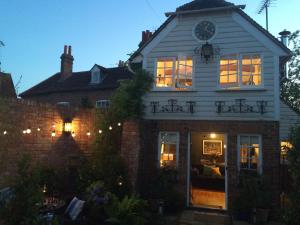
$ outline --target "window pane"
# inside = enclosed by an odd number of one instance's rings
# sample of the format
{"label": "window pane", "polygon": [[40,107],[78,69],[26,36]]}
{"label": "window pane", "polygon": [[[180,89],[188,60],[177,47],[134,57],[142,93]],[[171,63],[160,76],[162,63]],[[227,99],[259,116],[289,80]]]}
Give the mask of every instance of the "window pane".
{"label": "window pane", "polygon": [[238,86],[238,80],[237,76],[238,76],[237,70],[238,66],[238,62],[235,55],[231,55],[227,56],[223,56],[220,61],[220,80],[219,78],[220,86],[223,87],[231,87]]}
{"label": "window pane", "polygon": [[242,84],[246,86],[256,86],[261,85],[261,59],[259,55],[245,55],[247,56],[243,56],[242,65],[242,75],[241,73],[242,79]]}
{"label": "window pane", "polygon": [[171,87],[173,83],[172,80],[173,82],[173,59],[159,59],[157,62],[156,81],[156,86],[159,87]]}
{"label": "window pane", "polygon": [[176,82],[179,88],[180,87],[188,87],[192,86],[192,80],[193,66],[192,68],[193,63],[192,58],[182,58],[177,61],[178,65],[178,70],[176,70],[177,72]]}
{"label": "window pane", "polygon": [[257,170],[258,168],[259,163],[260,147],[259,140],[259,136],[240,136],[240,168],[243,169]]}
{"label": "window pane", "polygon": [[160,153],[160,166],[167,166],[176,167],[177,157],[176,152],[177,154],[178,142],[178,135],[175,133],[162,132],[160,136],[160,148],[161,146]]}

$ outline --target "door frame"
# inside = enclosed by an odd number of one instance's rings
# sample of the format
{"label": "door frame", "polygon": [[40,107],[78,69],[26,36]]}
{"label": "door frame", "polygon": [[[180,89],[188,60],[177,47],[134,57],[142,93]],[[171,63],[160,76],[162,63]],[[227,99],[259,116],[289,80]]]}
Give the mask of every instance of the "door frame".
{"label": "door frame", "polygon": [[[198,131],[200,132],[194,131],[196,132],[190,132],[188,133],[188,137],[187,160],[187,189],[186,191],[187,195],[186,205],[187,207],[191,207],[190,202],[191,195],[190,188],[190,177],[191,153],[191,138],[193,133],[204,133],[206,132]],[[227,171],[228,165],[228,135],[225,133],[221,133],[215,132],[216,134],[220,134],[224,135],[224,141],[223,145],[226,145],[226,148],[223,146],[225,157],[224,161],[225,165],[225,207],[224,211],[227,211],[228,209],[228,169]]]}

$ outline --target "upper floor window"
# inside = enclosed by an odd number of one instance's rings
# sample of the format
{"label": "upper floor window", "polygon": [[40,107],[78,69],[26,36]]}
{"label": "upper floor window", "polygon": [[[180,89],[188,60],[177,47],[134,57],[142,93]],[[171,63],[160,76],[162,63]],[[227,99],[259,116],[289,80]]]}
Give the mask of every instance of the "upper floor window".
{"label": "upper floor window", "polygon": [[262,85],[262,66],[261,59],[260,55],[256,54],[249,54],[238,57],[238,55],[232,55],[222,56],[220,60],[220,77],[219,84],[220,82],[220,87],[224,88],[237,87],[257,87]]}
{"label": "upper floor window", "polygon": [[161,88],[185,88],[192,87],[193,64],[193,61],[191,57],[179,57],[177,58],[162,58],[157,60],[156,69],[156,87]]}
{"label": "upper floor window", "polygon": [[96,108],[105,109],[107,109],[109,107],[110,103],[110,101],[108,100],[97,100],[96,103]]}
{"label": "upper floor window", "polygon": [[242,170],[249,170],[261,172],[261,168],[262,164],[261,159],[261,137],[258,135],[240,135],[239,138],[239,144],[238,142],[239,150],[239,169]]}
{"label": "upper floor window", "polygon": [[99,84],[101,80],[101,76],[100,71],[92,71],[91,74],[91,84]]}

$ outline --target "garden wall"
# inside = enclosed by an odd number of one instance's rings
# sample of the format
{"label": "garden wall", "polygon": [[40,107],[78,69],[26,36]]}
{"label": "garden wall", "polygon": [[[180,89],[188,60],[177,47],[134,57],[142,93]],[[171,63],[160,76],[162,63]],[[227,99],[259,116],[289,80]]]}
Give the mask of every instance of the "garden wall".
{"label": "garden wall", "polygon": [[[93,110],[82,109],[65,106],[55,106],[48,104],[42,104],[30,101],[26,101],[18,99],[0,99],[0,187],[6,184],[9,178],[13,177],[16,171],[16,165],[20,157],[25,153],[31,154],[33,160],[40,162],[44,165],[52,166],[57,168],[69,166],[80,163],[82,159],[88,157],[91,153],[91,146],[96,135],[94,131],[95,114]],[[72,127],[73,135],[63,132],[63,122],[68,120],[72,122]]]}

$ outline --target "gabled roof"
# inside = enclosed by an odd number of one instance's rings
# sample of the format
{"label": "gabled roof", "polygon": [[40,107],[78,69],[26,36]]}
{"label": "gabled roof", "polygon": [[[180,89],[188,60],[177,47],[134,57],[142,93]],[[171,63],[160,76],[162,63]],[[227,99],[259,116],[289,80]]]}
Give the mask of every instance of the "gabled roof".
{"label": "gabled roof", "polygon": [[6,97],[4,98],[11,97],[16,98],[16,93],[15,89],[11,76],[11,74],[0,72],[0,97]]}
{"label": "gabled roof", "polygon": [[176,11],[177,12],[182,11],[199,10],[204,9],[221,7],[234,6],[234,4],[226,1],[224,0],[195,0],[191,2],[183,5],[177,8]]}
{"label": "gabled roof", "polygon": [[31,96],[47,94],[52,93],[69,92],[78,91],[90,91],[110,89],[114,89],[118,87],[120,81],[132,78],[132,73],[125,67],[105,68],[96,64],[100,69],[102,73],[103,71],[104,76],[103,80],[98,84],[90,84],[91,78],[91,71],[73,72],[71,76],[64,81],[60,81],[60,73],[57,73],[33,87],[24,92],[19,95],[22,97],[27,97]]}
{"label": "gabled roof", "polygon": [[229,9],[234,10],[236,11],[254,26],[263,33],[269,38],[277,45],[281,48],[289,55],[290,55],[290,51],[286,46],[270,33],[261,26],[253,19],[249,16],[243,11],[244,5],[236,5],[232,3],[228,2],[224,0],[193,0],[192,2],[185,4],[181,6],[176,9],[176,12],[172,13],[165,13],[168,17],[168,19],[155,31],[150,39],[143,45],[137,49],[134,53],[129,59],[130,60],[138,56],[141,52],[159,33],[175,18],[177,14],[184,13],[189,12],[187,11],[195,12],[203,10],[222,10]]}

